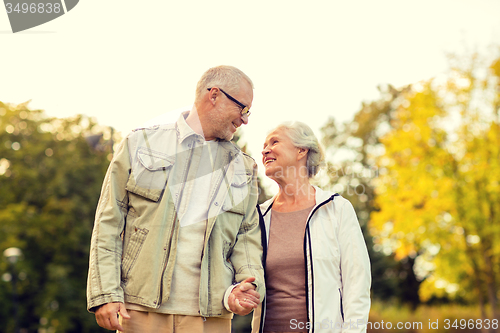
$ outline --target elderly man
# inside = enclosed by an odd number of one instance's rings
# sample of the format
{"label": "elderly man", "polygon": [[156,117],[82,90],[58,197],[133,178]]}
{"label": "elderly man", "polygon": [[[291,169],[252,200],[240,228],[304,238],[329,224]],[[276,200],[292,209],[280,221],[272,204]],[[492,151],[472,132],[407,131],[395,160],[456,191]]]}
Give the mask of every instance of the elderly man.
{"label": "elderly man", "polygon": [[230,332],[232,313],[247,315],[260,303],[265,292],[262,259],[261,237],[256,207],[257,201],[256,162],[230,142],[237,128],[247,123],[253,98],[253,84],[249,77],[235,67],[219,66],[205,72],[197,85],[194,108],[183,113],[175,123],[139,129],[129,134],[115,154],[105,178],[97,210],[91,245],[87,293],[88,310],[95,313],[97,323],[103,328],[128,332]]}

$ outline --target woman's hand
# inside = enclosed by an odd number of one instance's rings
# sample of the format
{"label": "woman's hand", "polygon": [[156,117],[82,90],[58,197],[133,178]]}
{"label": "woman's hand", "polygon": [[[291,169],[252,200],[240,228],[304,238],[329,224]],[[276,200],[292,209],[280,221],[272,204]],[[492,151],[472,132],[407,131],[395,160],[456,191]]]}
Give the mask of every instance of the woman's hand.
{"label": "woman's hand", "polygon": [[255,287],[251,282],[255,281],[255,277],[250,277],[243,281],[238,286],[234,288],[228,298],[228,303],[229,307],[232,312],[242,316],[246,315],[256,308],[260,302],[260,296],[258,292],[256,292]]}

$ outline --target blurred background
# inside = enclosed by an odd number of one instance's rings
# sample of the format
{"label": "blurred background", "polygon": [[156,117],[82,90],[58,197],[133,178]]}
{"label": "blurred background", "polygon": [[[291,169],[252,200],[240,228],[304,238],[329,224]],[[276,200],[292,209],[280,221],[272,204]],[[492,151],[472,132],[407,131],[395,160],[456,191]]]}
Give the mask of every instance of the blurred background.
{"label": "blurred background", "polygon": [[[369,322],[393,322],[392,329],[371,326],[368,332],[497,332],[500,315],[500,29],[499,1],[353,1],[348,4],[323,0],[307,5],[291,1],[256,2],[251,6],[223,0],[214,7],[198,2],[172,5],[151,1],[158,8],[122,6],[114,0],[101,4],[91,0],[82,2],[65,16],[29,31],[11,35],[4,17],[0,16],[2,51],[0,58],[0,333],[104,332],[86,310],[85,294],[91,233],[102,182],[114,148],[131,129],[147,122],[162,122],[166,112],[191,103],[196,81],[206,68],[223,63],[238,66],[254,80],[256,87],[250,125],[241,129],[234,141],[260,163],[260,151],[267,130],[286,120],[300,120],[310,125],[326,147],[327,164],[315,179],[316,185],[338,192],[354,204],[367,243],[372,266],[372,305]],[[276,187],[261,174],[261,201],[276,193]],[[233,332],[249,332],[250,316],[233,318]],[[405,329],[396,329],[397,322],[410,323]],[[438,320],[439,330],[428,327]]]}
{"label": "blurred background", "polygon": [[[352,202],[357,212],[371,257],[373,305],[369,320],[424,322],[423,333],[429,320],[479,320],[499,318],[500,250],[500,56],[492,60],[478,53],[463,57],[450,57],[450,70],[446,75],[402,87],[380,86],[380,98],[363,104],[351,121],[339,125],[333,117],[325,123],[321,131],[329,162],[315,180],[318,185],[339,192]],[[66,118],[52,118],[40,110],[31,109],[28,104],[11,104],[0,102],[0,249],[4,255],[0,262],[0,319],[2,332],[98,332],[94,317],[85,311],[85,291],[90,239],[94,215],[102,181],[116,144],[121,140],[122,134],[83,115]],[[249,317],[235,319],[234,332],[247,332]],[[262,188],[261,201],[272,194]]]}

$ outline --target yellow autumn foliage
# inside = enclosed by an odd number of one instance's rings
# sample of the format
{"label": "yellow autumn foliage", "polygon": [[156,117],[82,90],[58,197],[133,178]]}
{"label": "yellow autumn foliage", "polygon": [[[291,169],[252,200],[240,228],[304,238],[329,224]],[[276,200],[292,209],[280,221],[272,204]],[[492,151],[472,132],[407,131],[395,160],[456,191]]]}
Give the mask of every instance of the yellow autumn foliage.
{"label": "yellow autumn foliage", "polygon": [[468,59],[456,62],[446,79],[432,80],[415,85],[403,94],[391,118],[390,129],[380,138],[386,153],[375,157],[380,171],[379,176],[374,180],[376,197],[375,204],[379,211],[371,213],[369,226],[376,243],[395,254],[396,258],[417,257],[417,268],[420,278],[425,279],[420,287],[420,297],[424,302],[434,296],[452,298],[456,296],[483,304],[488,303],[496,309],[500,279],[500,124],[499,120],[500,100],[500,59],[485,67],[475,55]]}

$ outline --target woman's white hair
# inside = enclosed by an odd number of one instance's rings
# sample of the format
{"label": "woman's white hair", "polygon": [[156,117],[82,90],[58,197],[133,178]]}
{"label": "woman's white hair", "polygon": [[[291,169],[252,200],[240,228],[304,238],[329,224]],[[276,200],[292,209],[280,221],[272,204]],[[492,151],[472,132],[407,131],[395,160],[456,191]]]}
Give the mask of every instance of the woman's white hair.
{"label": "woman's white hair", "polygon": [[244,80],[254,89],[253,83],[247,75],[237,68],[232,66],[222,65],[208,69],[201,77],[197,84],[195,98],[195,102],[199,101],[208,88],[216,87],[221,88],[228,92],[230,94],[236,94],[239,90],[240,83]]}
{"label": "woman's white hair", "polygon": [[290,139],[295,147],[308,149],[306,166],[308,171],[308,177],[311,178],[317,174],[319,170],[323,165],[324,157],[324,151],[317,138],[311,128],[304,123],[297,121],[285,122],[277,126],[274,130],[282,129]]}

